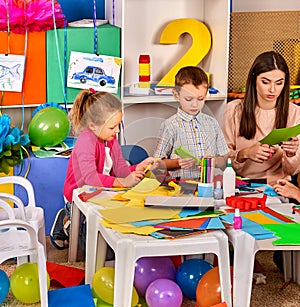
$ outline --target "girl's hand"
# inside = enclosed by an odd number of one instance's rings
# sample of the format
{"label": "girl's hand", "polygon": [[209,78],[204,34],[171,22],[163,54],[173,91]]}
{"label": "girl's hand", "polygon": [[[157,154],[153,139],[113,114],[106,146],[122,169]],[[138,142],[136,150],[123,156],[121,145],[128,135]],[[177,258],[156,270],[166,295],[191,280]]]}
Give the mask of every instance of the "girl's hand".
{"label": "girl's hand", "polygon": [[147,158],[138,164],[137,163],[136,170],[137,171],[141,171],[146,172],[148,170],[152,170],[158,167],[158,163],[159,159],[157,158],[149,157]]}
{"label": "girl's hand", "polygon": [[130,188],[134,186],[140,182],[145,176],[145,173],[142,171],[134,171],[127,176],[128,177],[122,178],[116,178],[116,179],[119,183],[121,187],[126,187]]}
{"label": "girl's hand", "polygon": [[279,179],[281,180],[278,180],[276,185],[273,187],[276,192],[281,195],[288,198],[291,198],[299,200],[300,196],[300,189],[293,184],[287,180],[283,179]]}
{"label": "girl's hand", "polygon": [[192,158],[179,158],[178,161],[178,163],[181,169],[188,169],[194,166],[196,162],[196,160]]}
{"label": "girl's hand", "polygon": [[265,161],[269,160],[276,152],[276,148],[267,144],[263,144],[257,143],[247,148],[240,150],[237,157],[237,161],[241,163],[245,161],[246,159],[250,159],[255,162],[259,163],[263,163]]}
{"label": "girl's hand", "polygon": [[294,137],[289,140],[290,141],[285,142],[281,142],[280,146],[285,152],[288,158],[289,157],[293,157],[296,153],[298,149],[299,145],[299,141],[297,137]]}

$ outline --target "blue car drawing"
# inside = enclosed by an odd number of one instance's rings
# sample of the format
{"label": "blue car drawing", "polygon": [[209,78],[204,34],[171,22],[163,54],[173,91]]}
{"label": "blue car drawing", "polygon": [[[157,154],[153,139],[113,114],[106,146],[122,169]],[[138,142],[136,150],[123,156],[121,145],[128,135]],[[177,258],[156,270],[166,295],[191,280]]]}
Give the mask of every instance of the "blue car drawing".
{"label": "blue car drawing", "polygon": [[100,86],[104,86],[107,84],[115,84],[115,79],[113,76],[109,76],[105,74],[105,72],[102,68],[98,67],[91,66],[87,66],[82,72],[78,72],[73,74],[72,79],[78,80],[83,84],[87,82],[87,80],[90,80],[96,82],[100,84]]}

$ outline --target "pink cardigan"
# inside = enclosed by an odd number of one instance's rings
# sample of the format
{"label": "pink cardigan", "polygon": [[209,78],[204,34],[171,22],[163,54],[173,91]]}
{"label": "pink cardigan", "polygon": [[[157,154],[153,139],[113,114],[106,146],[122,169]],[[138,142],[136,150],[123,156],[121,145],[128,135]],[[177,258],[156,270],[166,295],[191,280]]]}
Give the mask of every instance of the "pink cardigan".
{"label": "pink cardigan", "polygon": [[106,146],[110,148],[110,155],[113,162],[113,166],[110,175],[104,175],[103,170],[105,158],[105,143],[98,140],[94,133],[88,129],[84,129],[79,136],[73,149],[69,162],[63,192],[67,200],[71,202],[73,190],[84,185],[112,187],[115,177],[125,177],[136,168],[133,166],[129,167],[122,155],[120,146],[116,138],[106,143]]}

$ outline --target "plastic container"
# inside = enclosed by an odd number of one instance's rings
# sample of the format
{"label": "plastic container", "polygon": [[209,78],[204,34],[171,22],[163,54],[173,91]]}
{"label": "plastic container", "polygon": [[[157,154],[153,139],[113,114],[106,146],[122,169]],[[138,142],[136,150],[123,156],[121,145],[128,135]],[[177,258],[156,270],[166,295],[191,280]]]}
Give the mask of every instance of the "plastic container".
{"label": "plastic container", "polygon": [[235,188],[236,178],[236,174],[233,168],[232,167],[231,159],[229,158],[228,157],[227,166],[223,173],[223,196],[225,200],[227,198],[225,197],[234,196],[235,194]]}
{"label": "plastic container", "polygon": [[240,215],[240,211],[239,208],[236,208],[235,211],[235,215],[233,219],[233,225],[234,229],[241,229],[242,227],[242,219]]}
{"label": "plastic container", "polygon": [[214,199],[218,200],[223,198],[223,190],[221,186],[221,182],[219,181],[217,181],[216,184],[216,186],[214,190]]}

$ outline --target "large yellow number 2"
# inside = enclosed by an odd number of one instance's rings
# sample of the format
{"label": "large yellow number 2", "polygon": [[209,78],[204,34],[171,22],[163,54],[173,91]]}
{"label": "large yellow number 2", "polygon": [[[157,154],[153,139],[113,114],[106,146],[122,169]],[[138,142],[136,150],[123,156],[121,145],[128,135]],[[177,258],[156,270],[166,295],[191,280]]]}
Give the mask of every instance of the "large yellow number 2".
{"label": "large yellow number 2", "polygon": [[191,46],[188,50],[181,58],[168,72],[158,83],[157,86],[174,86],[175,76],[179,69],[185,66],[193,66],[198,65],[201,61],[207,54],[210,49],[211,45],[211,35],[209,29],[201,22],[197,20],[189,18],[184,18],[178,19],[172,21],[167,24],[162,33],[160,39],[160,44],[176,44],[179,38],[183,33],[187,33],[191,35],[193,41]]}

